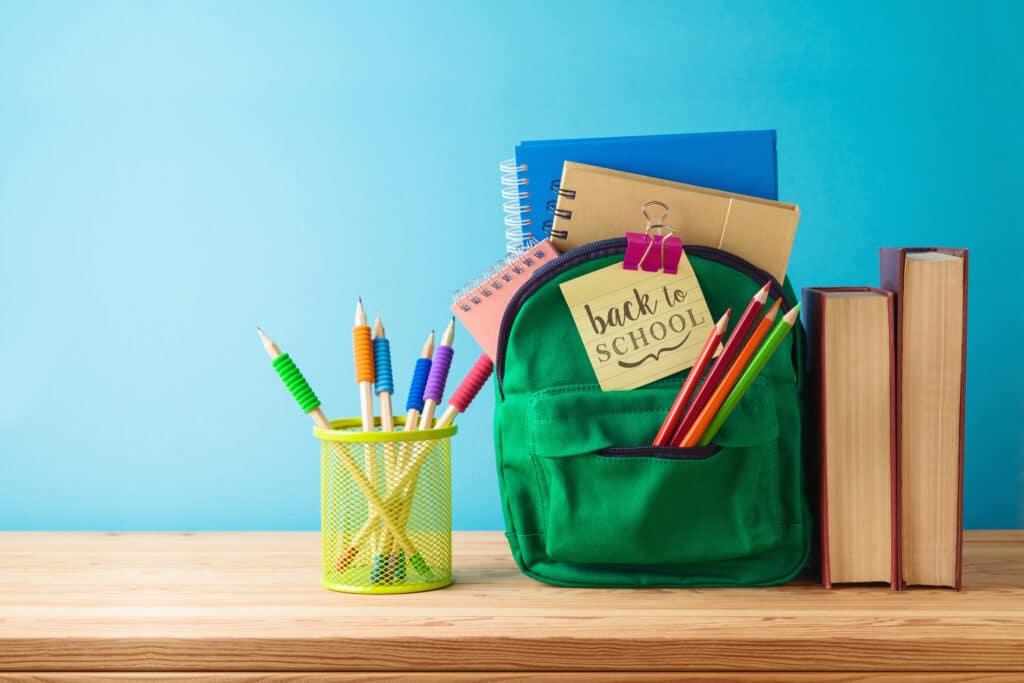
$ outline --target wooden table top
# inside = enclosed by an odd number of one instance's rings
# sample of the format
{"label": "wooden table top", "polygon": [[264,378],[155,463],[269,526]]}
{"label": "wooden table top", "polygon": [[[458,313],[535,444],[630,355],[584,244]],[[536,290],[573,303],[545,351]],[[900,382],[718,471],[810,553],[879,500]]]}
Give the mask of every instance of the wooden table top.
{"label": "wooden table top", "polygon": [[[547,586],[520,575],[499,532],[464,532],[454,535],[455,586],[422,594],[372,596],[335,593],[319,587],[319,535],[315,533],[0,533],[0,671],[195,671],[306,672],[437,671],[438,680],[456,680],[451,672],[748,671],[920,671],[1024,672],[1024,531],[966,533],[964,591],[914,589],[899,593],[876,587],[841,587],[829,592],[814,584],[744,589],[572,589]],[[1018,680],[1004,674],[983,680]],[[587,673],[571,680],[598,680]]]}

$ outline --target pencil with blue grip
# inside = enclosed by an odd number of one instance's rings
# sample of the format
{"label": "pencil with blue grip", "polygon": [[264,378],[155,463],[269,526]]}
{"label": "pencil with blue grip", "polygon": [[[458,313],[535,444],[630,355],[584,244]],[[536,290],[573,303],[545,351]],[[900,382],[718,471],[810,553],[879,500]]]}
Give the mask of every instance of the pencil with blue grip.
{"label": "pencil with blue grip", "polygon": [[[332,449],[365,497],[374,515],[393,535],[396,542],[408,556],[410,564],[428,581],[433,577],[422,556],[411,542],[402,528],[397,525],[375,488],[370,483],[358,465],[350,455],[330,442],[323,442]],[[260,338],[273,366],[283,382],[304,412],[310,415],[316,425],[325,429],[334,429],[320,408],[320,402],[310,386],[290,357],[282,352],[278,346],[261,330],[257,327]]]}
{"label": "pencil with blue grip", "polygon": [[[424,399],[423,395],[430,371],[434,349],[434,331],[431,331],[424,343],[421,353],[415,364],[410,383],[406,405],[407,414],[404,427],[404,431],[416,431],[420,414],[424,406]],[[405,579],[405,563],[404,552],[400,549],[390,556],[391,577],[396,583]],[[408,449],[403,447],[398,454],[397,463],[399,467],[403,466]]]}
{"label": "pencil with blue grip", "polygon": [[[394,390],[390,346],[380,315],[377,313],[372,333],[372,338],[374,369],[374,390],[378,397],[381,417],[381,431],[386,432],[394,431],[394,422],[391,397]],[[392,554],[393,539],[389,533],[385,533],[382,546],[375,555],[371,575],[371,582],[386,581],[389,577],[389,559]],[[384,461],[384,469],[380,480],[386,493],[389,473],[391,477],[397,475],[396,444],[388,442],[382,445]]]}
{"label": "pencil with blue grip", "polygon": [[417,428],[420,415],[424,406],[424,392],[432,364],[432,359],[434,351],[434,332],[431,331],[425,342],[421,353],[421,357],[417,359],[412,376],[406,406],[407,415],[404,430],[413,431]]}

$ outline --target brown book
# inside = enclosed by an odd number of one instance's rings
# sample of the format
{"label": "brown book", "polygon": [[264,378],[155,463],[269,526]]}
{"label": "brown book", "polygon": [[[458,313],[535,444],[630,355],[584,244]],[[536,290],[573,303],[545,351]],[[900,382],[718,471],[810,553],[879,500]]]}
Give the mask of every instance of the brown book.
{"label": "brown book", "polygon": [[812,382],[817,395],[816,399],[821,481],[821,559],[822,581],[827,589],[834,583],[886,583],[898,589],[898,507],[896,429],[895,355],[893,293],[868,287],[827,287],[803,289],[805,320],[811,342],[810,357]]}
{"label": "brown book", "polygon": [[880,255],[881,286],[896,293],[897,319],[897,414],[900,473],[900,584],[938,586],[961,588],[962,562],[962,516],[964,411],[968,250],[931,248],[882,249]]}

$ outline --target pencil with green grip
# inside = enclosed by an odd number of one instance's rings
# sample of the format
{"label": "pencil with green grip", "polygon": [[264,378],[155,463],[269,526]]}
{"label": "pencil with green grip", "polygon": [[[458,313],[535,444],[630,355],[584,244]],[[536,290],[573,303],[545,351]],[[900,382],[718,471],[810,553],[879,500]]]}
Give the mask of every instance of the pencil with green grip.
{"label": "pencil with green grip", "polygon": [[792,307],[774,327],[750,361],[747,367],[732,390],[727,396],[718,412],[699,441],[697,446],[705,446],[709,444],[739,402],[742,397],[796,323],[800,307],[799,303]]}
{"label": "pencil with green grip", "polygon": [[[388,512],[386,505],[353,458],[331,442],[325,442],[337,456],[365,497],[369,506],[373,512],[374,526],[378,520],[390,531],[399,547],[407,554],[410,564],[427,580],[433,579],[430,570],[422,556]],[[284,383],[303,411],[310,415],[316,425],[324,429],[334,429],[320,408],[319,400],[288,354],[282,353],[280,349],[261,329],[257,328],[260,338],[273,366]]]}

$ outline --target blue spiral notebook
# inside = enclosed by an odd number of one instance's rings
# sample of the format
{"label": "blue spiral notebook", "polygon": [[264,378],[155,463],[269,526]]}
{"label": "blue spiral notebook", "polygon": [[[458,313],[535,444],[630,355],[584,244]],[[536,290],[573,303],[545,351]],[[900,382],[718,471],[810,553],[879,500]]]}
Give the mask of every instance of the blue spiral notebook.
{"label": "blue spiral notebook", "polygon": [[566,160],[773,200],[778,200],[777,175],[776,134],[774,130],[746,131],[535,141],[524,141],[515,147],[515,158],[501,164],[507,247],[512,251],[530,237],[539,240],[546,237],[545,224],[550,227],[552,217],[547,208],[548,202],[556,196],[552,183],[557,187]]}

